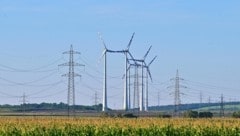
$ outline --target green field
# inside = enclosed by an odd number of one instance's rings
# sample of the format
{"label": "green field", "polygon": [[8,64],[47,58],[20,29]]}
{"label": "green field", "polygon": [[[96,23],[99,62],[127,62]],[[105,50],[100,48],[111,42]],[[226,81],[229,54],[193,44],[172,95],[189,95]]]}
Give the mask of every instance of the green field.
{"label": "green field", "polygon": [[172,119],[150,118],[139,118],[135,119],[117,118],[77,118],[55,117],[0,117],[0,135],[9,136],[22,136],[20,135],[29,136],[38,136],[42,135],[47,136],[108,136],[169,136],[240,136],[240,120],[228,118],[202,119]]}

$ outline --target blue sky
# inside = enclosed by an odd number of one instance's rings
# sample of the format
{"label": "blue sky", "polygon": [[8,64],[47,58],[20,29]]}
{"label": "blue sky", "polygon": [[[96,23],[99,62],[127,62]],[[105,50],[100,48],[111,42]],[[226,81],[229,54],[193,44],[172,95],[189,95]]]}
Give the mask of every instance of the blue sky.
{"label": "blue sky", "polygon": [[[174,76],[178,68],[181,76],[186,80],[181,83],[189,88],[180,90],[186,94],[182,96],[182,103],[198,102],[200,90],[203,94],[204,101],[211,97],[213,101],[218,101],[222,92],[225,96],[226,101],[230,100],[238,99],[240,87],[239,81],[240,71],[239,56],[240,44],[240,16],[239,1],[235,0],[230,1],[216,0],[206,1],[208,0],[173,0],[169,1],[165,0],[155,0],[151,1],[143,0],[121,1],[99,0],[75,0],[69,1],[63,0],[59,1],[37,0],[33,1],[25,0],[20,1],[16,0],[0,0],[0,64],[10,67],[15,68],[15,70],[0,67],[0,77],[9,81],[15,81],[12,83],[0,79],[1,104],[8,103],[19,104],[22,99],[17,96],[21,96],[24,91],[28,95],[28,102],[66,102],[66,78],[61,77],[61,74],[67,72],[67,68],[58,68],[58,64],[64,63],[69,58],[60,53],[69,49],[70,44],[73,44],[74,48],[82,53],[80,56],[76,56],[76,61],[86,65],[85,70],[78,67],[77,72],[82,74],[82,78],[77,80],[77,98],[76,103],[89,105],[93,104],[94,94],[96,90],[101,98],[103,61],[99,61],[103,48],[98,36],[98,32],[101,32],[108,48],[115,49],[121,49],[125,48],[133,32],[136,33],[130,50],[136,58],[141,58],[151,44],[153,47],[147,59],[148,63],[156,54],[158,56],[157,60],[152,64],[151,69],[154,80],[150,85],[150,105],[157,105],[157,99],[156,95],[160,90],[161,98],[161,104],[173,104],[173,97],[168,94],[173,90],[166,87],[173,85],[169,80]],[[124,57],[121,55],[109,55],[109,105],[113,108],[122,108],[122,103],[123,82],[121,78],[124,72]],[[49,85],[59,82],[58,81],[62,83],[55,85]],[[36,68],[42,68],[37,71]]]}

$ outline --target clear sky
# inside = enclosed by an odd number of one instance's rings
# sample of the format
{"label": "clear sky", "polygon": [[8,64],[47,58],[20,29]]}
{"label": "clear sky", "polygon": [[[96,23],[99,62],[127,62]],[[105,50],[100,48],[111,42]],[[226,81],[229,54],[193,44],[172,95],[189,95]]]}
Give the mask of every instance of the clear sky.
{"label": "clear sky", "polygon": [[[160,104],[173,104],[173,96],[169,95],[174,89],[170,87],[175,84],[169,80],[176,75],[176,70],[179,69],[180,76],[185,80],[180,83],[188,88],[180,89],[184,94],[181,98],[183,103],[199,102],[199,95],[201,91],[203,95],[203,102],[207,102],[210,96],[212,101],[219,101],[222,93],[225,97],[225,101],[234,100],[239,100],[240,83],[239,81],[240,73],[239,69],[240,47],[240,1],[236,0],[227,1],[223,0],[154,0],[150,1],[146,0],[120,0],[122,1],[98,0],[31,0],[0,0],[0,104],[20,104],[21,100],[20,96],[26,93],[28,102],[32,103],[49,102],[66,102],[67,96],[67,79],[60,76],[67,72],[68,68],[58,67],[58,64],[68,61],[68,56],[62,55],[62,52],[69,50],[70,45],[73,44],[75,50],[80,51],[81,55],[76,57],[76,62],[86,64],[85,68],[77,68],[76,71],[82,75],[81,79],[77,78],[76,83],[76,104],[86,105],[90,105],[94,104],[94,93],[97,92],[100,102],[102,95],[102,80],[103,62],[100,58],[103,50],[103,46],[98,37],[98,32],[101,32],[108,48],[117,50],[126,48],[132,33],[136,33],[131,46],[130,50],[136,58],[141,58],[151,44],[153,47],[146,61],[148,62],[156,55],[158,56],[157,60],[151,65],[151,72],[153,76],[153,83],[150,83],[149,105],[154,105],[158,104],[158,99],[157,95],[160,91]],[[124,73],[124,56],[119,54],[111,54],[108,61],[109,93],[109,106],[112,108],[121,108],[123,100],[123,82],[122,77]]]}

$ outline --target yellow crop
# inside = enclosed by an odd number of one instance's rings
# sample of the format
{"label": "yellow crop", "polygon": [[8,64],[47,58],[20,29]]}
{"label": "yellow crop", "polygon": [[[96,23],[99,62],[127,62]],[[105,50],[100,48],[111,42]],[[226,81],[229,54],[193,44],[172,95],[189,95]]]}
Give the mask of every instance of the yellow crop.
{"label": "yellow crop", "polygon": [[127,135],[138,136],[136,135],[169,136],[212,136],[235,136],[240,135],[240,120],[236,119],[225,118],[207,119],[172,119],[150,118],[139,118],[135,119],[119,118],[77,118],[55,117],[0,117],[0,135],[51,135],[61,135],[65,136],[72,135],[85,135],[83,136],[92,135],[96,135],[100,136],[105,135],[110,135],[114,136],[119,135],[123,136]]}

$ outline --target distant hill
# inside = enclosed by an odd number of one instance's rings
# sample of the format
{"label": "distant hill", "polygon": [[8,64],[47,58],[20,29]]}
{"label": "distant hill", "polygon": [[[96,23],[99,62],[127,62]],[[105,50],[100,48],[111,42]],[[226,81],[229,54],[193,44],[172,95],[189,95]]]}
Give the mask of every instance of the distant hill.
{"label": "distant hill", "polygon": [[[41,103],[39,104],[31,104],[11,105],[5,104],[7,105],[0,105],[0,112],[20,112],[24,111],[28,112],[37,111],[64,111],[68,109],[68,105],[64,103]],[[102,107],[102,104],[98,104],[100,105],[86,106],[80,105],[76,105],[74,106],[75,110],[84,111],[101,111]]]}
{"label": "distant hill", "polygon": [[[198,103],[194,103],[192,104],[181,104],[179,108],[180,112],[189,111],[187,110],[200,111],[209,111],[217,114],[218,113],[220,112],[220,103],[201,103],[203,104]],[[240,111],[240,102],[225,102],[224,105],[224,110],[226,114],[230,114],[234,112],[235,111]],[[174,105],[164,105],[162,106],[153,106],[149,107],[149,111],[156,111],[168,113],[172,113],[174,109]]]}
{"label": "distant hill", "polygon": [[[23,112],[54,112],[64,112],[68,110],[68,105],[64,103],[48,103],[32,104],[28,103],[30,104],[18,105],[0,105],[0,113],[10,113],[14,112],[18,113]],[[195,103],[191,104],[184,104],[180,105],[180,112],[183,112],[188,110],[201,111],[209,111],[217,114],[220,110],[220,103],[204,103],[200,104],[198,103]],[[102,103],[98,105],[87,106],[83,105],[75,105],[75,110],[79,112],[100,112],[102,109]],[[157,112],[168,113],[168,114],[172,113],[174,109],[174,105],[164,105],[162,106],[153,106],[149,107],[149,111],[152,112]],[[232,113],[235,111],[240,111],[240,102],[228,102],[224,103],[224,109],[226,113]],[[108,110],[111,111],[111,109]],[[131,110],[134,111],[136,110]]]}

